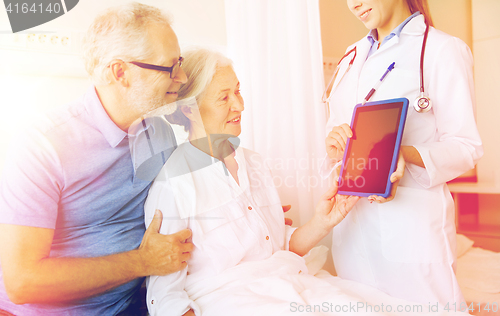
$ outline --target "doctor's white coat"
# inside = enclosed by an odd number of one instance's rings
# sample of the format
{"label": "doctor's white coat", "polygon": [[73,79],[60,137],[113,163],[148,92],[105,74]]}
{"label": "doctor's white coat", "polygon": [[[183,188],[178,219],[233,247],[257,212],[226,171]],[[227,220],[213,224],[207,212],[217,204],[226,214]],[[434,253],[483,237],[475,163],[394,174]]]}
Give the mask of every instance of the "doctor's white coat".
{"label": "doctor's white coat", "polygon": [[[471,53],[465,42],[430,27],[424,62],[424,77],[425,91],[434,104],[432,110],[426,113],[417,113],[413,108],[413,103],[420,91],[420,55],[425,26],[424,19],[422,15],[413,18],[403,29],[399,38],[395,36],[367,59],[371,45],[366,37],[347,49],[357,46],[357,56],[352,67],[339,84],[335,81],[334,86],[338,86],[331,97],[329,105],[331,115],[326,128],[328,134],[334,126],[344,123],[350,124],[354,106],[360,103],[391,63],[396,62],[395,66],[370,101],[407,97],[410,104],[402,142],[402,146],[414,146],[421,155],[426,169],[407,163],[404,177],[400,183],[394,200],[383,204],[370,203],[365,199],[361,199],[344,221],[334,228],[332,253],[336,270],[340,277],[361,282],[378,288],[393,296],[423,303],[460,304],[463,298],[454,274],[456,262],[455,217],[453,201],[446,182],[473,168],[483,153],[481,141],[474,118],[475,102]],[[349,61],[349,56],[341,67],[337,78],[341,78]]]}

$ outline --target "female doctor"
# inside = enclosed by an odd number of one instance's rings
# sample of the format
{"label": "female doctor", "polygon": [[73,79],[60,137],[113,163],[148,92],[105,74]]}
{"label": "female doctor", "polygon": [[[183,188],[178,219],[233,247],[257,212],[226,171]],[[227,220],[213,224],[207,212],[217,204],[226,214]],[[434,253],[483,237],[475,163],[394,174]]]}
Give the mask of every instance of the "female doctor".
{"label": "female doctor", "polygon": [[[464,301],[455,276],[456,260],[456,240],[454,204],[446,182],[473,168],[482,155],[482,145],[474,119],[474,95],[471,51],[463,41],[433,28],[426,0],[347,0],[348,8],[371,32],[346,50],[351,53],[342,60],[328,100],[331,115],[327,124],[326,148],[330,167],[342,158],[347,138],[353,136],[349,126],[354,106],[362,101],[391,63],[395,62],[395,68],[387,76],[370,101],[406,97],[410,102],[398,166],[391,179],[394,184],[391,196],[386,199],[376,196],[360,200],[345,220],[334,228],[332,252],[337,273],[342,278],[358,281],[378,288],[393,296],[417,302],[435,304],[439,302],[442,307],[456,308]],[[430,98],[432,105],[426,108],[426,100],[419,100],[422,108],[414,109],[414,101],[424,96]],[[423,38],[429,25],[426,43]],[[423,53],[423,65],[419,59]]]}

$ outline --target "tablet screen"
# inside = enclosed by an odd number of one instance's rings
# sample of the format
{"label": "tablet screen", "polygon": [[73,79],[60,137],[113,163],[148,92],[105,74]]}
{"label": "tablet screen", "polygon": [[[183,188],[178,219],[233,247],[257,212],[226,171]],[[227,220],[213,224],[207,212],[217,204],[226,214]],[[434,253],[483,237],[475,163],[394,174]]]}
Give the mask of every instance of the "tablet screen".
{"label": "tablet screen", "polygon": [[339,191],[366,193],[366,195],[377,194],[382,195],[387,192],[388,180],[389,180],[394,159],[396,159],[400,148],[396,148],[399,130],[401,129],[399,135],[402,134],[401,120],[405,118],[402,114],[404,101],[399,102],[360,106],[356,107],[351,127],[353,133],[353,137],[349,139],[346,149],[339,185]]}

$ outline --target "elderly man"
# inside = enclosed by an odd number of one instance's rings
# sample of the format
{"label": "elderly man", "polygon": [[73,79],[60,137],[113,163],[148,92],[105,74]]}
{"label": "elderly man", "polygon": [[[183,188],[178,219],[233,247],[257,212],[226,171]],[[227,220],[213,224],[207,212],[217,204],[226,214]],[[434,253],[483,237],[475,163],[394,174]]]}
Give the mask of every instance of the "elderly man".
{"label": "elderly man", "polygon": [[[0,184],[0,312],[18,315],[113,315],[125,312],[146,275],[164,275],[184,269],[193,245],[185,240],[192,235],[188,229],[172,235],[160,235],[161,212],[157,211],[154,223],[145,232],[143,206],[151,181],[136,177],[133,158],[130,154],[129,139],[135,136],[129,133],[130,125],[148,112],[175,101],[181,84],[186,82],[186,76],[179,64],[182,60],[177,39],[167,18],[156,8],[136,3],[111,9],[98,16],[87,33],[84,48],[86,66],[94,84],[82,98],[42,118],[36,126],[28,130],[16,141],[9,155]],[[169,126],[158,127],[144,124],[143,130],[156,137],[148,138],[151,146],[175,147],[175,141]],[[159,171],[163,164],[162,160],[148,167]]]}

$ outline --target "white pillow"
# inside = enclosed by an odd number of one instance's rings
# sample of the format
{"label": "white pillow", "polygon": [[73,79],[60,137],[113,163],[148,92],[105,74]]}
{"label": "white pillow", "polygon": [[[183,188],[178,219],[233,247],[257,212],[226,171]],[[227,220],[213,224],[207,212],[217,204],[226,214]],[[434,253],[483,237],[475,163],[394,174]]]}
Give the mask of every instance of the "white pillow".
{"label": "white pillow", "polygon": [[457,234],[456,236],[457,244],[457,258],[462,256],[463,255],[473,246],[474,242],[465,236],[461,234]]}

